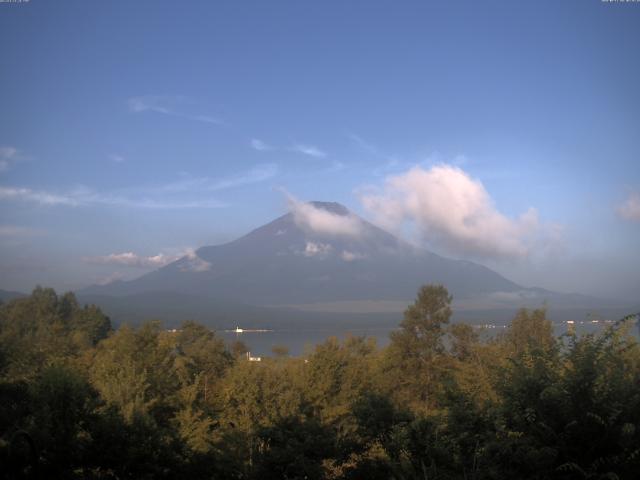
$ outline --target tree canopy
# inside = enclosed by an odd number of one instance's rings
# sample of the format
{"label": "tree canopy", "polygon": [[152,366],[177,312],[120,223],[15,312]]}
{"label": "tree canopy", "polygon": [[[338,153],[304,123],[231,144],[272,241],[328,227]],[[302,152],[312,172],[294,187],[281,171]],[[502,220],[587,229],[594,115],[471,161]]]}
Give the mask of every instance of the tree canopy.
{"label": "tree canopy", "polygon": [[0,478],[128,479],[183,478],[210,479],[539,479],[636,479],[640,470],[640,345],[630,330],[631,317],[596,334],[555,337],[545,309],[518,311],[503,335],[488,337],[471,325],[450,322],[452,297],[442,285],[427,285],[421,288],[385,349],[365,337],[329,338],[302,357],[290,356],[284,346],[274,347],[274,355],[257,362],[247,361],[243,344],[225,344],[211,329],[186,321],[179,329],[168,331],[155,321],[112,329],[109,319],[95,306],[80,306],[72,293],[57,295],[53,290],[39,287],[30,296],[0,305]]}

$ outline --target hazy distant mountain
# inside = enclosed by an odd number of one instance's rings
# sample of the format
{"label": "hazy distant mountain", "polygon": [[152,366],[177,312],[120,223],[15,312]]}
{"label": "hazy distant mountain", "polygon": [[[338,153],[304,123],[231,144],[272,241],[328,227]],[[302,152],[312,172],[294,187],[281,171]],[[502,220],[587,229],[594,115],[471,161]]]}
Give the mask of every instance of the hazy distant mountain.
{"label": "hazy distant mountain", "polygon": [[26,296],[26,294],[19,292],[13,291],[9,291],[0,289],[0,302],[6,302],[17,298],[21,298]]}
{"label": "hazy distant mountain", "polygon": [[230,243],[204,247],[166,266],[132,281],[119,281],[106,285],[89,287],[78,292],[81,301],[90,301],[106,306],[110,314],[131,321],[152,317],[167,319],[190,318],[228,325],[235,318],[277,318],[288,321],[301,316],[300,311],[310,315],[369,314],[395,318],[415,296],[417,289],[425,283],[443,283],[454,296],[454,306],[459,318],[481,318],[483,311],[495,318],[500,311],[512,312],[518,307],[538,307],[544,304],[566,317],[583,316],[593,308],[617,307],[586,296],[563,294],[536,288],[525,288],[474,262],[450,259],[411,245],[355,215],[338,203],[312,202],[295,205],[292,211]]}
{"label": "hazy distant mountain", "polygon": [[444,284],[457,297],[467,297],[495,292],[516,292],[523,288],[485,267],[472,262],[448,259],[410,245],[348,211],[344,206],[336,203],[312,202],[303,205],[299,211],[289,213],[232,242],[223,245],[202,247],[194,255],[184,257],[158,270],[131,281],[123,281],[84,289],[81,294],[128,295],[156,291],[173,292],[260,305],[282,305],[361,300],[405,300],[413,298],[418,287],[424,283],[435,282]]}

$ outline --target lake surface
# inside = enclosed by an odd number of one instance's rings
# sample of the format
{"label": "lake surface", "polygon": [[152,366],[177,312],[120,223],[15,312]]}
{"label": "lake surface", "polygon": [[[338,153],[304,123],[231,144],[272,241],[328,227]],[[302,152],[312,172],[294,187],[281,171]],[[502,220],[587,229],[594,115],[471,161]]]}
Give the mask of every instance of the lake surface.
{"label": "lake surface", "polygon": [[[312,352],[315,345],[322,343],[330,337],[336,337],[342,341],[349,336],[362,336],[375,338],[379,347],[386,346],[389,342],[389,334],[398,328],[376,325],[368,327],[360,325],[343,327],[336,325],[325,327],[318,327],[306,326],[299,328],[292,328],[276,329],[265,332],[251,332],[235,333],[227,331],[216,331],[216,333],[229,343],[238,340],[242,341],[248,346],[252,356],[271,356],[273,347],[278,346],[286,346],[289,350],[290,355],[297,356]],[[597,332],[612,324],[603,322],[596,323],[588,322],[578,322],[573,325],[577,334],[584,334]],[[487,325],[473,325],[483,337],[492,337],[505,331],[507,324],[491,324]],[[554,323],[555,334],[559,336],[567,332],[568,323]],[[638,329],[633,327],[633,332],[637,335]]]}
{"label": "lake surface", "polygon": [[215,332],[228,342],[239,340],[245,343],[249,348],[253,356],[271,356],[273,346],[286,346],[289,350],[290,355],[298,356],[312,351],[315,345],[322,343],[330,337],[336,337],[343,340],[349,336],[359,336],[372,337],[376,339],[378,346],[386,346],[389,341],[389,333],[396,329],[387,327],[373,327],[369,328],[348,328],[344,329],[334,328],[328,328],[286,329],[255,333],[251,332],[237,333],[219,331]]}

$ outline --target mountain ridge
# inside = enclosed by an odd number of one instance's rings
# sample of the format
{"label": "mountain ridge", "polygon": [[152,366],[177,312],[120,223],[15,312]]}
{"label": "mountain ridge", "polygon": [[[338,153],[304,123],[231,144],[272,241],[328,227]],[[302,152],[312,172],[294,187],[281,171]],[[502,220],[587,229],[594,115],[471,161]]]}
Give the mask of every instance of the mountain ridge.
{"label": "mountain ridge", "polygon": [[425,283],[443,283],[457,297],[500,291],[515,292],[524,288],[484,266],[471,261],[450,259],[411,245],[356,215],[339,203],[314,201],[306,203],[228,243],[203,247],[157,270],[130,281],[122,281],[102,286],[93,286],[79,291],[83,294],[125,295],[154,291],[171,291],[262,305],[284,305],[326,301],[363,300],[402,300],[413,297],[418,287]]}
{"label": "mountain ridge", "polygon": [[453,294],[455,319],[475,322],[507,320],[520,308],[549,308],[557,319],[579,319],[594,312],[614,317],[625,312],[620,303],[577,294],[565,294],[534,287],[523,287],[483,265],[467,260],[450,259],[410,244],[354,214],[342,205],[334,202],[292,203],[290,211],[234,240],[220,245],[205,246],[161,268],[130,281],[119,281],[107,285],[90,287],[77,291],[80,299],[106,306],[119,319],[136,322],[143,318],[163,318],[172,322],[187,318],[199,320],[208,324],[229,326],[238,321],[259,325],[295,325],[321,321],[366,324],[368,318],[373,322],[396,323],[420,286],[429,283],[441,283]]}

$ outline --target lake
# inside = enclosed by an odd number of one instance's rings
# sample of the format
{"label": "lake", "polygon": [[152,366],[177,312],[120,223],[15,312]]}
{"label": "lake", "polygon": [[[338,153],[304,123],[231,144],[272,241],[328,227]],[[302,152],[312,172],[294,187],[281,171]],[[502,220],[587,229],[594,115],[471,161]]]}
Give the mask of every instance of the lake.
{"label": "lake", "polygon": [[[346,326],[333,325],[325,327],[314,327],[309,325],[298,328],[291,328],[275,329],[265,332],[250,332],[236,333],[228,331],[219,331],[215,333],[230,343],[239,339],[248,346],[252,356],[271,356],[273,346],[284,346],[288,347],[290,355],[297,356],[311,352],[314,346],[323,342],[330,337],[336,337],[342,340],[349,336],[363,336],[375,338],[378,346],[383,347],[389,343],[389,334],[399,327],[394,327],[374,325],[368,327],[360,325]],[[593,333],[602,330],[612,322],[597,322],[584,321],[574,323],[575,332],[579,334]],[[489,324],[485,325],[473,325],[483,337],[491,337],[505,331],[507,324]],[[555,334],[559,336],[567,332],[568,323],[564,322],[553,323]],[[632,331],[637,335],[638,331],[635,327]]]}

